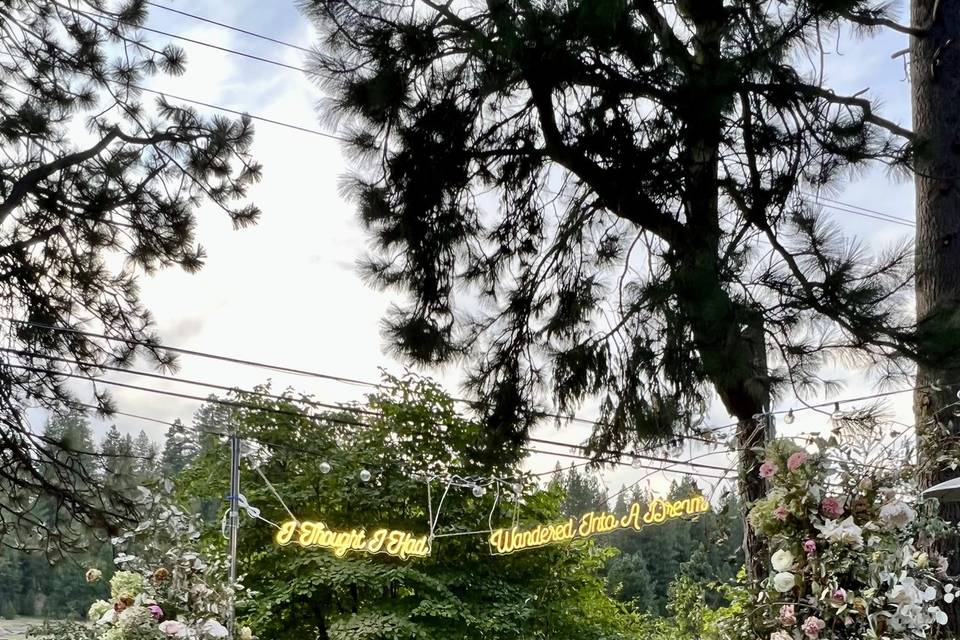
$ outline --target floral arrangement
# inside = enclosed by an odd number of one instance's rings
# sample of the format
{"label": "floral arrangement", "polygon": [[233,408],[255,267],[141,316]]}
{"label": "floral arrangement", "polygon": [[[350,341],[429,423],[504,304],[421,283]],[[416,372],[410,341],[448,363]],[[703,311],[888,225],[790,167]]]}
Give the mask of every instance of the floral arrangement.
{"label": "floral arrangement", "polygon": [[757,586],[756,608],[750,623],[753,635],[770,640],[825,640],[866,639],[886,640],[927,637],[948,620],[939,603],[952,603],[957,591],[947,578],[947,560],[929,549],[932,537],[945,526],[940,520],[922,514],[937,512],[909,500],[918,493],[904,474],[842,460],[836,440],[813,439],[814,454],[783,438],[769,443],[759,472],[772,486],[766,498],[755,503],[748,516],[752,526],[770,542],[770,572]]}
{"label": "floral arrangement", "polygon": [[[98,600],[89,607],[88,618],[92,626],[84,636],[99,640],[212,640],[229,637],[227,616],[236,590],[226,585],[227,567],[221,553],[199,547],[200,529],[198,520],[171,503],[164,495],[141,488],[146,516],[136,529],[112,540],[115,547],[132,547],[137,554],[121,553],[114,558],[119,569],[110,580],[110,600]],[[86,573],[86,580],[92,583],[102,580],[103,572],[92,567]],[[234,635],[241,640],[256,640],[249,628],[242,628]],[[31,637],[63,637],[62,631],[35,634]]]}

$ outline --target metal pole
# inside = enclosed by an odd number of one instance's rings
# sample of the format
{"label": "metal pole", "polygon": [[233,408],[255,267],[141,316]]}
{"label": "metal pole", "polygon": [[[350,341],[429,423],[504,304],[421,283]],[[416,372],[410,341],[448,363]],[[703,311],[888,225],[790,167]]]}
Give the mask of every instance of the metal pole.
{"label": "metal pole", "polygon": [[229,586],[231,591],[227,621],[228,637],[232,640],[235,634],[235,596],[233,592],[237,581],[237,556],[239,525],[239,504],[240,486],[239,469],[241,453],[240,439],[234,426],[229,437],[231,458],[230,467],[229,518]]}

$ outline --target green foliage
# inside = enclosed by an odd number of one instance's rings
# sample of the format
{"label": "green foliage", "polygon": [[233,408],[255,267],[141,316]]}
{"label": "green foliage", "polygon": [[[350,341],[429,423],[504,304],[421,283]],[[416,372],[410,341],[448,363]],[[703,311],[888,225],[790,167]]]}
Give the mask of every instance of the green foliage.
{"label": "green foliage", "polygon": [[[387,556],[347,555],[341,559],[324,550],[276,546],[272,541],[273,530],[261,522],[245,520],[241,540],[241,572],[252,595],[242,603],[246,622],[262,637],[279,640],[309,637],[340,639],[458,638],[535,639],[578,637],[633,638],[632,625],[638,620],[606,595],[601,573],[614,552],[589,543],[558,545],[508,556],[490,556],[484,535],[437,537],[430,557],[403,561]],[[427,489],[422,474],[497,475],[510,478],[518,473],[514,467],[488,467],[477,462],[482,445],[482,427],[456,413],[450,400],[435,384],[413,376],[386,378],[383,391],[368,398],[364,428],[341,424],[335,415],[308,418],[239,408],[231,417],[243,436],[266,445],[260,468],[299,519],[319,519],[335,530],[384,527],[422,533],[427,532]],[[485,529],[490,518],[495,526],[510,523],[516,505],[508,496],[475,498],[469,489],[452,488],[444,501],[436,534]],[[181,493],[189,497],[222,495],[228,475],[223,454],[210,452],[181,478]],[[521,523],[561,520],[564,495],[559,489],[525,494],[518,508]],[[258,476],[245,467],[241,485],[245,497],[275,523],[290,518]],[[283,411],[299,407],[292,396],[289,402],[274,402],[247,395],[243,402]],[[360,469],[370,469],[374,478],[366,484],[357,480]],[[431,500],[436,508],[441,490],[434,480]],[[333,467],[327,475],[319,469],[324,460]]]}

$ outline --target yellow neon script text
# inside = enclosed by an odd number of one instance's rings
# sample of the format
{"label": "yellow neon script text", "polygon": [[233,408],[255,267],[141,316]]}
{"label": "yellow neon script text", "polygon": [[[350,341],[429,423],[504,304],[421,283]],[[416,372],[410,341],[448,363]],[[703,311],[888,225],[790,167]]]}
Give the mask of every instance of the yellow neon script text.
{"label": "yellow neon script text", "polygon": [[368,536],[364,529],[355,529],[348,531],[333,531],[322,522],[289,520],[283,523],[275,536],[275,542],[280,545],[297,544],[303,547],[318,547],[330,549],[336,556],[342,557],[349,551],[374,554],[382,553],[405,559],[412,557],[427,557],[430,553],[430,546],[426,536],[417,537],[410,533],[396,530],[378,529]]}
{"label": "yellow neon script text", "polygon": [[531,529],[522,530],[517,527],[507,529],[503,528],[492,531],[489,538],[490,551],[495,554],[507,554],[517,551],[545,546],[549,544],[579,539],[623,529],[632,529],[638,531],[645,526],[660,524],[668,520],[707,512],[710,508],[709,503],[703,496],[697,495],[680,500],[672,501],[657,499],[645,506],[634,502],[626,515],[620,517],[608,512],[590,512],[578,518],[574,517],[564,522],[539,525]]}

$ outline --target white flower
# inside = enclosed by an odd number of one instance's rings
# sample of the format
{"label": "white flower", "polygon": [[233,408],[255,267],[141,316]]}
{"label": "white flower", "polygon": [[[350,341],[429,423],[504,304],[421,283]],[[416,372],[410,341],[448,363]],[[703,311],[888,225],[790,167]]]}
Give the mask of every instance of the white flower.
{"label": "white flower", "polygon": [[940,625],[946,625],[948,621],[947,614],[938,607],[933,606],[928,609],[928,614],[931,615],[934,621],[935,622]]}
{"label": "white flower", "polygon": [[240,640],[256,640],[256,636],[254,636],[250,627],[241,627],[240,636],[239,636]]}
{"label": "white flower", "polygon": [[204,623],[201,629],[202,634],[211,638],[226,638],[229,634],[227,629],[217,621],[212,619],[208,619]]}
{"label": "white flower", "polygon": [[789,572],[780,572],[774,575],[773,582],[774,588],[780,593],[785,593],[794,589],[796,585],[796,579],[794,574]]}
{"label": "white flower", "polygon": [[793,640],[792,636],[787,632],[783,630],[779,630],[771,633],[769,640]]}
{"label": "white flower", "polygon": [[821,532],[821,536],[833,544],[844,544],[856,548],[861,548],[863,545],[862,529],[854,523],[852,515],[841,521],[827,520],[822,524],[814,525]]}
{"label": "white flower", "polygon": [[903,501],[899,500],[892,500],[881,507],[879,515],[881,520],[889,527],[896,529],[903,528],[915,519],[917,514],[915,510]]}
{"label": "white flower", "polygon": [[794,556],[788,550],[781,549],[774,553],[771,558],[771,563],[774,570],[778,572],[788,571],[792,567],[794,560]]}
{"label": "white flower", "polygon": [[168,620],[163,622],[159,626],[159,630],[167,636],[173,636],[182,635],[186,628],[183,623],[175,620]]}

